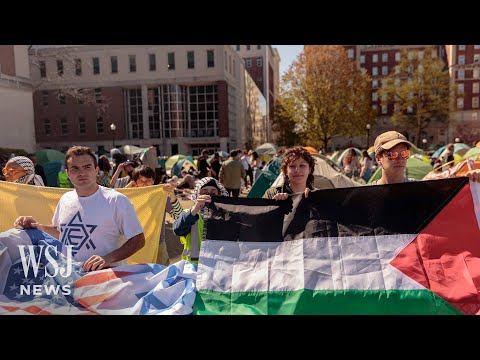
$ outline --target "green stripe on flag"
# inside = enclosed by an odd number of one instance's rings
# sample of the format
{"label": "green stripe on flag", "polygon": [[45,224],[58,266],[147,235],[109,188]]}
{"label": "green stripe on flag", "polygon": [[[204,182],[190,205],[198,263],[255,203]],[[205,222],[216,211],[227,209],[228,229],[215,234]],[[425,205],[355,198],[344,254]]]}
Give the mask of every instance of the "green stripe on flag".
{"label": "green stripe on flag", "polygon": [[194,313],[200,315],[288,315],[292,314],[303,315],[435,315],[454,315],[463,314],[447,302],[430,291],[426,290],[342,290],[338,291],[330,290],[310,290],[263,292],[221,293],[209,290],[200,290],[197,294],[194,307]]}

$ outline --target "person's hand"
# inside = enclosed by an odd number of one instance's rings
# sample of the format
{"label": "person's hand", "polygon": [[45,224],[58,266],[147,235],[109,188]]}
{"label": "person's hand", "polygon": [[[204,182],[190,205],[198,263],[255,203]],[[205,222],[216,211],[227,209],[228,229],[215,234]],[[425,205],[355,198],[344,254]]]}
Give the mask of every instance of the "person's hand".
{"label": "person's hand", "polygon": [[131,180],[133,181],[131,181],[124,187],[126,188],[137,187],[137,186],[135,182],[136,181]]}
{"label": "person's hand", "polygon": [[171,202],[175,202],[177,199],[175,193],[175,187],[171,184],[165,184],[163,187],[163,188],[168,194],[170,198]]}
{"label": "person's hand", "polygon": [[211,198],[210,195],[199,195],[197,199],[195,201],[195,205],[192,207],[191,212],[194,217],[206,204],[211,202]]}
{"label": "person's hand", "polygon": [[14,227],[18,227],[17,226],[24,228],[37,228],[37,225],[39,225],[35,219],[31,216],[19,216],[14,222]]}
{"label": "person's hand", "polygon": [[86,272],[98,270],[109,267],[110,263],[103,257],[96,255],[92,255],[83,265],[82,270]]}
{"label": "person's hand", "polygon": [[304,192],[305,198],[307,198],[310,192],[310,189],[307,187]]}
{"label": "person's hand", "polygon": [[284,200],[288,199],[288,196],[290,196],[286,193],[278,193],[274,195],[273,200]]}
{"label": "person's hand", "polygon": [[472,181],[476,182],[480,182],[480,169],[475,169],[477,170],[471,170],[467,172],[466,176]]}

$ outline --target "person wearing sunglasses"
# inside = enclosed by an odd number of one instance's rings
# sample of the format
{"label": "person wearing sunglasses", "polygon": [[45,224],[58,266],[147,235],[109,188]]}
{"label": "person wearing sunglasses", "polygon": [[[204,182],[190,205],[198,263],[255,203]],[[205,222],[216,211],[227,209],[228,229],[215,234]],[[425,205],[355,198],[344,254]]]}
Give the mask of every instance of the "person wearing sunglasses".
{"label": "person wearing sunglasses", "polygon": [[[376,139],[374,145],[375,151],[375,155],[378,165],[382,167],[382,176],[379,180],[372,182],[372,185],[392,184],[405,182],[416,181],[415,179],[406,177],[405,172],[407,161],[411,155],[410,148],[414,145],[408,141],[404,135],[396,131],[389,131],[379,135]],[[480,181],[480,170],[470,170],[466,175],[471,181]]]}
{"label": "person wearing sunglasses", "polygon": [[12,182],[40,186],[45,186],[45,185],[40,175],[35,175],[35,167],[33,163],[29,158],[22,156],[16,156],[7,161],[6,166],[2,169],[2,173],[7,182]]}

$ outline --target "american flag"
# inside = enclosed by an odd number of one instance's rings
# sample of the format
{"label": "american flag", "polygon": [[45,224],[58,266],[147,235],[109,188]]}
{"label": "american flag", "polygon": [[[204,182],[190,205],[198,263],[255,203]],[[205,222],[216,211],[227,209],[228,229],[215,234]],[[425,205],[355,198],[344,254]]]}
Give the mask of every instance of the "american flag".
{"label": "american flag", "polygon": [[[48,261],[40,250],[42,245],[55,246],[59,252],[54,256],[59,268],[67,270],[67,259],[61,252],[62,244],[47,234],[35,229],[12,229],[0,234],[0,314],[133,314],[144,315],[167,314],[191,314],[195,296],[196,265],[184,260],[167,267],[156,264],[143,264],[122,266],[86,273],[81,270],[82,263],[73,261],[73,270],[70,276],[62,277],[59,272],[53,277],[46,276],[45,270],[50,274],[54,274],[54,265]],[[35,277],[31,265],[26,276],[25,275],[18,245],[34,245],[34,256],[40,259],[41,265]],[[38,293],[24,292],[25,288],[32,289],[37,284]]]}

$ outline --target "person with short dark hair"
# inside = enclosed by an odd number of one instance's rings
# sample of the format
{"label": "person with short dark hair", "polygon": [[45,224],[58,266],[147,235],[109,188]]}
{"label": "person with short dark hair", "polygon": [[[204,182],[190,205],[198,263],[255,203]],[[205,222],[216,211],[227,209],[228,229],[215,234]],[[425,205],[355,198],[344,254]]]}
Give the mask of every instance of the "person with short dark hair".
{"label": "person with short dark hair", "polygon": [[[145,243],[143,229],[139,221],[132,203],[126,196],[113,189],[106,188],[96,183],[98,170],[96,157],[90,148],[82,146],[74,146],[67,151],[65,159],[67,175],[74,186],[74,191],[69,191],[62,195],[56,208],[51,225],[40,224],[31,216],[19,216],[13,225],[25,228],[36,228],[49,234],[59,240],[66,246],[72,246],[74,260],[84,262],[83,271],[93,271],[125,263],[125,260],[143,247]],[[79,229],[88,230],[88,234],[83,241],[79,241]]]}
{"label": "person with short dark hair", "polygon": [[35,174],[40,175],[42,179],[44,184],[47,185],[47,179],[44,170],[43,166],[37,163],[37,159],[36,154],[32,153],[31,153],[26,156],[32,161],[33,165],[34,163]]}

